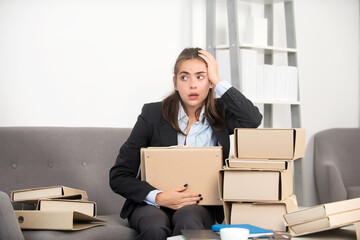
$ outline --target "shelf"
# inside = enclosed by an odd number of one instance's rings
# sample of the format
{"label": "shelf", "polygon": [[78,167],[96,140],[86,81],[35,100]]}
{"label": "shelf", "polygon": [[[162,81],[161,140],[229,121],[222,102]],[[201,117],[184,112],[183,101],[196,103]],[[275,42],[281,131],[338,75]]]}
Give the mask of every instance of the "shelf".
{"label": "shelf", "polygon": [[[218,56],[226,58],[223,64],[223,70],[227,72],[230,66],[230,77],[232,85],[236,88],[240,90],[242,85],[246,80],[243,76],[244,73],[241,68],[242,61],[246,61],[239,51],[241,49],[253,49],[247,54],[242,54],[251,56],[251,60],[245,63],[252,67],[256,65],[247,63],[258,58],[253,56],[259,53],[264,55],[264,65],[276,65],[273,60],[274,55],[278,53],[284,54],[284,60],[287,56],[287,66],[297,67],[297,55],[295,29],[294,0],[225,0],[227,3],[227,11],[229,40],[227,45],[216,45],[216,17],[216,0],[212,1],[207,1],[206,15],[207,43],[207,49],[213,53],[216,50],[225,50],[229,52],[222,51]],[[274,22],[274,15],[278,14],[274,5],[279,3],[284,9],[284,14],[286,41],[285,47],[266,46],[266,44],[270,45],[274,45],[273,41],[264,42],[264,45],[243,43],[239,42],[238,13],[239,7],[246,9],[256,4],[264,5],[264,17],[268,20],[269,26],[267,30],[267,38],[274,40],[274,27],[272,27]],[[277,107],[281,108],[290,106],[290,119],[292,128],[301,128],[301,120],[299,95],[295,95],[291,92],[292,98],[286,95],[274,95],[250,94],[246,94],[253,103],[263,105],[263,128],[272,128],[274,124],[273,121],[275,113],[278,114]],[[294,193],[297,197],[299,205],[303,205],[304,198],[303,189],[303,167],[302,160],[296,160],[294,166]],[[250,91],[246,87],[253,91],[256,87],[245,84],[245,90]],[[270,71],[266,72],[267,76],[273,76]],[[281,101],[275,99],[295,99],[293,100],[285,100]],[[299,80],[297,75],[297,81],[296,85],[298,86]],[[299,94],[299,88],[296,93]],[[241,3],[240,7],[237,3]],[[249,70],[254,72],[254,69]]]}
{"label": "shelf", "polygon": [[266,4],[264,5],[271,4],[280,3],[289,2],[293,2],[293,0],[241,0],[239,1],[249,3],[262,4]]}
{"label": "shelf", "polygon": [[[262,46],[258,45],[241,43],[239,46],[240,48],[247,49],[253,49],[259,51],[261,51],[267,54],[270,53],[296,53],[297,51],[297,49],[293,48],[288,48],[269,46]],[[227,45],[220,45],[216,47],[216,49],[221,50],[225,49],[229,49],[229,46]]]}
{"label": "shelf", "polygon": [[302,104],[298,101],[275,101],[261,100],[253,99],[255,100],[249,99],[255,104],[276,104],[293,105],[299,105]]}

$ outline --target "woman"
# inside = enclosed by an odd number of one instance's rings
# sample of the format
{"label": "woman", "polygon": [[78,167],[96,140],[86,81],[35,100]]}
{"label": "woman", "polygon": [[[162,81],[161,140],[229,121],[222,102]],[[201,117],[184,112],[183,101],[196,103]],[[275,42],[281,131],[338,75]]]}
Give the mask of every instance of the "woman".
{"label": "woman", "polygon": [[[120,214],[121,218],[128,218],[129,225],[140,233],[136,239],[164,239],[172,235],[179,235],[181,229],[209,229],[215,222],[215,217],[220,223],[223,219],[221,207],[208,207],[197,205],[202,198],[200,193],[188,193],[186,184],[175,189],[164,191],[156,189],[146,182],[140,181],[138,175],[138,171],[140,163],[140,148],[154,146],[189,145],[194,147],[222,145],[223,149],[223,159],[228,158],[230,145],[229,135],[233,134],[235,128],[245,127],[249,128],[258,127],[262,121],[262,116],[257,108],[242,94],[228,83],[221,81],[218,75],[217,62],[210,53],[198,48],[188,48],[181,52],[175,63],[173,80],[174,86],[174,92],[161,102],[145,104],[139,117],[128,139],[121,148],[115,164],[110,171],[110,185],[113,190],[127,199]],[[215,91],[221,98],[215,99]]]}

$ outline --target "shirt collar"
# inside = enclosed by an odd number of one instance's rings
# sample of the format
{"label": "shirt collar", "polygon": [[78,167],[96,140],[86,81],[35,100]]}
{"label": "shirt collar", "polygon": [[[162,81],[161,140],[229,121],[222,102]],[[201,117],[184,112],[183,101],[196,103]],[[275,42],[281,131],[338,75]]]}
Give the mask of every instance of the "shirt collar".
{"label": "shirt collar", "polygon": [[[188,117],[180,101],[179,104],[179,108],[178,117],[178,121],[181,121],[179,120],[186,118],[184,117]],[[205,111],[205,106],[203,105],[201,109],[201,110],[199,118],[200,122],[204,117]]]}

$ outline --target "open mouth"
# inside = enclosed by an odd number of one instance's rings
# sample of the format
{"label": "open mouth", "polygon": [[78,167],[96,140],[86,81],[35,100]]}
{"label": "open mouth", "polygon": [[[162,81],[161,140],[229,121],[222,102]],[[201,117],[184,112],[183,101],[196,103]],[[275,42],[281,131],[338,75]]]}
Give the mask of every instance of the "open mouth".
{"label": "open mouth", "polygon": [[199,96],[199,94],[195,93],[191,93],[188,95],[191,100],[194,100],[198,98]]}

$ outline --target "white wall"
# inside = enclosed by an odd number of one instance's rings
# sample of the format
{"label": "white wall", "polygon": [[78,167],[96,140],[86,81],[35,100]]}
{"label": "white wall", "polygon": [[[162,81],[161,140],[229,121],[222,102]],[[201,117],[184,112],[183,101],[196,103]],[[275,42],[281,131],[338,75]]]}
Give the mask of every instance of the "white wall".
{"label": "white wall", "polygon": [[[112,127],[132,127],[141,109],[142,103],[160,100],[172,90],[172,68],[176,57],[184,47],[193,46],[205,47],[205,0],[175,0],[132,1],[104,0],[0,0],[0,126],[89,126]],[[321,130],[334,127],[359,127],[359,1],[355,0],[295,0],[295,10],[301,97],[302,105],[302,123],[307,132],[307,148],[304,161],[305,205],[313,205],[317,203],[315,192],[313,172],[313,135]],[[281,107],[275,122],[275,127],[288,126],[288,110]],[[218,27],[217,41],[222,44],[227,42],[227,28]],[[222,13],[224,9],[223,0],[219,0],[219,19],[226,17]],[[241,12],[257,14],[256,9],[244,8]],[[282,45],[286,42],[282,38],[277,40],[276,44]],[[277,36],[284,35],[280,28]]]}
{"label": "white wall", "polygon": [[359,1],[355,0],[342,1],[338,0],[320,0],[316,1],[302,0],[295,3],[299,60],[299,72],[301,80],[302,122],[307,131],[307,147],[304,162],[304,181],[307,205],[311,205],[317,200],[315,192],[313,169],[313,137],[315,133],[329,128],[344,127],[359,127],[359,5]]}
{"label": "white wall", "polygon": [[172,68],[176,57],[183,48],[191,44],[191,9],[188,1],[178,0],[171,1],[161,0],[145,1],[88,0],[0,0],[0,126],[25,125],[80,126],[130,127],[134,123],[143,103],[151,101],[159,101],[172,90]]}

